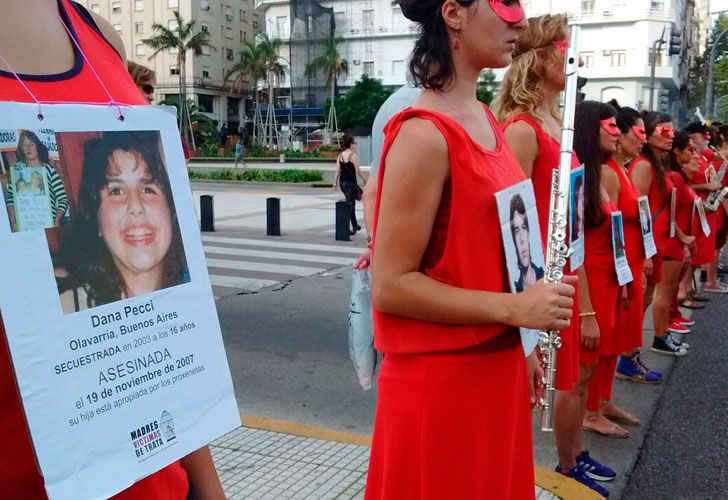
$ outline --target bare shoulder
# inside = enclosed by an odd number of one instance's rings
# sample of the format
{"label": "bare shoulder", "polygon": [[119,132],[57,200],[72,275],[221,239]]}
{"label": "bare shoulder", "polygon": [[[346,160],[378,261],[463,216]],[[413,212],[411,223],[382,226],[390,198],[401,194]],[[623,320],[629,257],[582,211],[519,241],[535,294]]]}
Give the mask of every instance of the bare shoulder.
{"label": "bare shoulder", "polygon": [[126,65],[127,59],[123,43],[121,38],[117,31],[112,26],[109,22],[98,14],[92,11],[89,11],[101,32],[106,39],[119,54]]}
{"label": "bare shoulder", "polygon": [[505,129],[504,133],[509,141],[509,143],[520,143],[518,144],[534,143],[537,137],[534,129],[532,125],[523,120],[517,120],[508,125]]}
{"label": "bare shoulder", "polygon": [[640,159],[639,161],[635,163],[632,167],[632,172],[637,171],[642,172],[646,170],[651,169],[651,164],[645,159]]}
{"label": "bare shoulder", "polygon": [[418,118],[411,118],[404,123],[398,133],[387,156],[387,168],[391,169],[390,163],[394,165],[418,165],[418,169],[430,171],[440,168],[448,171],[449,167],[446,161],[448,156],[448,148],[446,140],[436,126],[430,120]]}

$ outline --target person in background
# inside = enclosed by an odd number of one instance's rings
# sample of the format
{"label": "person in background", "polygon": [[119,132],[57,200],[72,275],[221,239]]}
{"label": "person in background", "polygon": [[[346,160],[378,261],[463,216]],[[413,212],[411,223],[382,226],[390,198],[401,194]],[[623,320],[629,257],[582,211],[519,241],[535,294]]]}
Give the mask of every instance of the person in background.
{"label": "person in background", "polygon": [[335,177],[333,188],[340,189],[344,194],[350,211],[351,235],[353,235],[362,228],[358,223],[356,217],[356,201],[362,199],[362,191],[357,182],[357,178],[361,178],[362,184],[366,184],[366,179],[362,173],[356,153],[356,148],[357,144],[354,137],[349,134],[345,134],[342,140],[342,145],[344,149],[339,155],[337,159],[337,164],[338,168]]}
{"label": "person in background", "polygon": [[235,166],[236,168],[241,162],[244,169],[245,166],[244,155],[245,148],[244,150],[243,137],[239,137],[235,145]]}
{"label": "person in background", "polygon": [[127,69],[135,84],[146,101],[151,105],[154,101],[154,93],[156,82],[156,73],[148,67],[132,61],[127,61]]}

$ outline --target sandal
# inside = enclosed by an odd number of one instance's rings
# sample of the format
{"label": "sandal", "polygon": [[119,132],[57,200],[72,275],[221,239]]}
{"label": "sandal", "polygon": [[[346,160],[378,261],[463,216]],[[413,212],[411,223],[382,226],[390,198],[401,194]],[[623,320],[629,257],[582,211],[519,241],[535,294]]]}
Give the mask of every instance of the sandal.
{"label": "sandal", "polygon": [[711,299],[705,294],[697,292],[696,292],[691,295],[691,297],[693,301],[702,302],[707,302]]}
{"label": "sandal", "polygon": [[689,298],[686,298],[679,301],[679,305],[688,309],[692,309],[694,310],[706,308],[704,304],[697,301]]}

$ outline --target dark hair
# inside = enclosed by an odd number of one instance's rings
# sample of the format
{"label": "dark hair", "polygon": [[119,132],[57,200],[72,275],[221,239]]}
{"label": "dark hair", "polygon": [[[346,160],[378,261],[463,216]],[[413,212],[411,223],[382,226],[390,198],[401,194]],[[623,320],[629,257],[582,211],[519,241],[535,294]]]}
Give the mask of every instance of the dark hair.
{"label": "dark hair", "polygon": [[18,145],[16,151],[18,162],[27,163],[25,155],[22,148],[23,141],[27,139],[33,142],[36,146],[38,153],[38,157],[41,162],[47,164],[49,163],[49,152],[46,146],[42,144],[42,143],[35,133],[28,130],[21,130],[19,136]]}
{"label": "dark hair", "polygon": [[574,149],[579,159],[585,166],[584,211],[584,226],[589,227],[595,227],[600,225],[604,222],[606,215],[602,207],[600,185],[600,177],[602,164],[606,162],[609,156],[602,149],[600,143],[600,121],[615,116],[615,111],[612,106],[600,102],[586,100],[576,106],[574,128]]}
{"label": "dark hair", "polygon": [[[515,247],[516,242],[515,229],[513,223],[514,214],[518,213],[522,215],[527,230],[530,231],[526,209],[524,201],[520,194],[516,194],[511,198],[510,203],[510,213],[509,217],[511,233],[514,244]],[[520,268],[520,261],[518,264]]]}
{"label": "dark hair", "polygon": [[707,128],[707,130],[710,134],[709,146],[716,148],[720,147],[725,140],[725,139],[721,132],[719,127],[714,124]]}
{"label": "dark hair", "polygon": [[624,134],[629,132],[631,128],[635,125],[638,119],[642,119],[640,113],[634,109],[629,107],[617,107],[616,120],[617,125],[620,131]]}
{"label": "dark hair", "polygon": [[355,138],[350,134],[345,134],[342,139],[342,145],[344,149],[348,149],[354,142],[355,144]]}
{"label": "dark hair", "polygon": [[[452,57],[452,53],[448,31],[440,12],[444,0],[394,0],[401,7],[403,15],[410,20],[419,24],[419,33],[415,43],[409,68],[414,84],[429,89],[442,89],[451,81],[455,69]],[[455,0],[463,6],[472,6],[476,0]]]}
{"label": "dark hair", "polygon": [[672,122],[672,117],[668,114],[660,112],[645,112],[642,116],[645,126],[645,130],[648,141],[643,147],[642,154],[651,164],[658,187],[659,193],[664,196],[666,193],[666,185],[664,167],[663,162],[664,158],[662,153],[657,154],[650,144],[649,140],[658,125],[666,123]]}
{"label": "dark hair", "polygon": [[[579,207],[575,206],[570,208],[570,211],[573,207],[573,220],[571,236],[571,241],[575,241],[579,236],[579,223],[584,223],[581,220],[581,216],[579,213],[578,208]],[[584,176],[579,176],[575,178],[573,189],[574,191],[573,196],[576,201],[576,195],[582,190],[584,182]],[[584,197],[582,191],[582,198]]]}
{"label": "dark hair", "polygon": [[79,242],[84,250],[84,255],[78,257],[81,275],[88,297],[88,308],[116,301],[121,299],[124,284],[106,244],[100,235],[98,212],[101,202],[101,193],[108,182],[107,178],[110,158],[115,151],[137,152],[146,163],[152,180],[163,190],[171,216],[172,240],[164,261],[162,289],[184,282],[187,272],[184,250],[178,223],[169,180],[161,154],[159,133],[154,131],[135,131],[133,132],[104,132],[101,136],[88,140],[84,145],[83,176],[81,181],[78,208],[78,216],[74,225],[74,241]]}
{"label": "dark hair", "polygon": [[687,175],[684,171],[678,162],[674,150],[684,151],[689,146],[691,138],[689,133],[684,130],[680,130],[675,133],[671,149],[666,156],[666,167],[672,171],[680,174],[687,183],[688,181]]}

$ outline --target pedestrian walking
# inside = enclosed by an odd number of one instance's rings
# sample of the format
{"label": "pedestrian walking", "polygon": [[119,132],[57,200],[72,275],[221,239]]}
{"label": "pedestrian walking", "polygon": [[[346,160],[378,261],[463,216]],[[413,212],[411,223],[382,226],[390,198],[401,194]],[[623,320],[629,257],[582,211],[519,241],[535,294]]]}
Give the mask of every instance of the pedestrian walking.
{"label": "pedestrian walking", "polygon": [[343,138],[342,143],[344,150],[337,158],[337,163],[338,167],[333,187],[336,191],[339,187],[346,197],[346,201],[349,206],[351,228],[351,235],[353,235],[362,228],[358,223],[356,217],[356,201],[362,200],[362,190],[357,182],[357,178],[362,179],[362,185],[366,184],[366,179],[362,173],[356,153],[356,148],[357,144],[354,137],[349,134],[345,134]]}
{"label": "pedestrian walking", "polygon": [[239,137],[238,141],[235,145],[235,167],[238,167],[239,163],[242,163],[242,167],[245,168],[244,153],[244,148],[243,141],[242,137]]}

